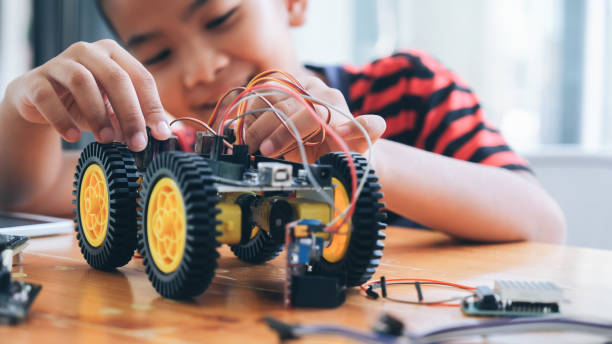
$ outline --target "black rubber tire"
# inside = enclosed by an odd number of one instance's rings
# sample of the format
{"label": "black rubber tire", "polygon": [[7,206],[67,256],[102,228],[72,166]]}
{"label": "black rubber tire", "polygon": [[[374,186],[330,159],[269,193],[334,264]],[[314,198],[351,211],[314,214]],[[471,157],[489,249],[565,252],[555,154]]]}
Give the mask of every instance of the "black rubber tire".
{"label": "black rubber tire", "polygon": [[[186,299],[194,297],[202,293],[207,289],[213,278],[219,255],[217,251],[218,243],[216,239],[217,233],[216,226],[220,223],[215,217],[220,211],[216,206],[219,200],[212,176],[212,171],[205,160],[197,155],[180,152],[167,152],[160,155],[150,164],[143,179],[142,194],[139,210],[139,248],[148,277],[159,294],[165,297],[173,299]],[[153,187],[162,177],[170,177],[176,182],[182,195],[186,214],[186,239],[183,257],[176,270],[170,273],[165,273],[158,269],[150,254],[146,228],[148,204]]]}
{"label": "black rubber tire", "polygon": [[253,264],[261,264],[273,259],[278,256],[283,249],[283,245],[273,241],[269,234],[265,231],[260,229],[254,238],[250,240],[245,244],[231,245],[231,250],[234,254],[237,257],[242,261]]}
{"label": "black rubber tire", "polygon": [[[383,210],[384,204],[378,201],[384,196],[379,191],[381,187],[377,182],[378,178],[373,170],[370,170],[367,180],[357,201],[356,206],[351,222],[351,235],[345,257],[340,261],[333,263],[327,261],[322,257],[320,261],[313,265],[313,272],[340,278],[348,287],[358,286],[370,279],[378,267],[384,245],[383,241],[385,236],[382,230],[386,228],[386,214]],[[332,166],[332,176],[338,179],[344,186],[350,198],[352,193],[350,173],[347,156],[343,153],[328,153],[320,158],[316,163]],[[364,157],[356,153],[351,153],[356,168],[358,184],[365,172],[367,161]]]}
{"label": "black rubber tire", "polygon": [[[132,153],[123,145],[118,143],[106,144],[100,144],[95,142],[86,146],[79,159],[76,169],[73,193],[75,198],[73,201],[75,217],[75,226],[76,236],[82,253],[88,264],[94,268],[102,270],[111,270],[124,265],[130,261],[137,246],[137,234],[136,211],[139,184],[137,170]],[[87,168],[93,164],[99,164],[104,172],[108,189],[109,201],[109,218],[106,236],[102,244],[98,247],[91,246],[87,241],[83,232],[80,216],[80,190],[82,179]]]}

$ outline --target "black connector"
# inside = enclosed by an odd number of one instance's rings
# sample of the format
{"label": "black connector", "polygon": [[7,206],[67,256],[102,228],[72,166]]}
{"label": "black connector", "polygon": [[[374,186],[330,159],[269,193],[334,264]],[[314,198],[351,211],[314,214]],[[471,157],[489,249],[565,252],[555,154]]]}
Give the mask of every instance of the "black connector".
{"label": "black connector", "polygon": [[388,297],[387,296],[386,278],[383,276],[381,276],[380,280],[380,284],[382,296],[384,298]]}
{"label": "black connector", "polygon": [[231,128],[226,126],[223,131],[223,135],[226,141],[232,144],[235,143],[236,139],[236,137],[234,129]]}
{"label": "black connector", "polygon": [[295,334],[295,330],[298,325],[294,325],[282,322],[272,317],[264,317],[264,321],[271,329],[277,333],[281,342],[288,340],[299,339],[299,336]]}
{"label": "black connector", "polygon": [[415,286],[417,293],[419,303],[423,301],[423,296],[421,288],[421,285],[419,281],[415,282]]}
{"label": "black connector", "polygon": [[291,305],[295,307],[320,308],[334,308],[339,306],[344,303],[346,296],[346,289],[337,278],[329,276],[309,275],[297,275],[291,277]]}
{"label": "black connector", "polygon": [[499,307],[496,295],[490,287],[486,286],[477,286],[475,293],[476,303],[479,309],[484,310],[497,310]]}
{"label": "black connector", "polygon": [[375,300],[379,298],[379,294],[374,291],[372,285],[368,286],[365,292],[366,292],[367,297]]}
{"label": "black connector", "polygon": [[395,337],[399,337],[403,335],[404,329],[404,324],[398,319],[388,314],[383,314],[378,320],[373,329],[377,333]]}

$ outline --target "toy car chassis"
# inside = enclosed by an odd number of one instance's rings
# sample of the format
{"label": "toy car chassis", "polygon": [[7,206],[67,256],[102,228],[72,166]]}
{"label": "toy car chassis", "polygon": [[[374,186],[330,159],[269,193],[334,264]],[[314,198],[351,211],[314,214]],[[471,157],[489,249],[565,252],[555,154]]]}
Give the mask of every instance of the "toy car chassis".
{"label": "toy car chassis", "polygon": [[[176,299],[191,298],[203,293],[212,281],[218,258],[217,247],[226,243],[240,260],[255,264],[263,263],[277,256],[284,246],[288,246],[288,301],[294,305],[336,306],[343,301],[343,293],[337,291],[366,282],[375,271],[382,254],[386,215],[376,174],[370,170],[352,216],[334,233],[322,231],[320,224],[326,224],[350,204],[351,180],[347,157],[342,153],[327,153],[309,168],[321,189],[317,189],[311,182],[302,164],[250,154],[246,145],[233,145],[230,151],[224,147],[224,137],[198,131],[195,154],[179,151],[176,136],[160,142],[149,135],[149,144],[143,152],[132,153],[122,143],[105,144],[91,143],[83,150],[76,169],[74,187],[75,231],[84,259],[95,269],[111,270],[129,263],[136,249],[142,255],[147,274],[157,292],[165,297]],[[327,293],[326,286],[335,286],[338,297],[328,303],[313,301],[320,292]],[[365,174],[367,160],[354,152],[352,156],[359,180]],[[334,201],[333,209],[321,196],[321,192],[327,193]],[[287,236],[287,226],[293,222],[297,229]]]}

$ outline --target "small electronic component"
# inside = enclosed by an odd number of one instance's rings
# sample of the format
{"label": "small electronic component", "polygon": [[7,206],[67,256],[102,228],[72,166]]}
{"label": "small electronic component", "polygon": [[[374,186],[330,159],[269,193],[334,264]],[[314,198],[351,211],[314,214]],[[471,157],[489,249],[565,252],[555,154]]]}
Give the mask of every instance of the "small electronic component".
{"label": "small electronic component", "polygon": [[0,264],[0,293],[0,324],[8,324],[12,325],[17,324],[24,320],[31,305],[41,288],[41,286],[20,281],[11,281],[11,269],[6,267],[3,260],[8,256],[12,258],[13,249],[18,249],[24,245],[27,238],[23,237],[4,235],[0,235]]}
{"label": "small electronic component", "polygon": [[275,187],[286,186],[288,187],[292,185],[293,179],[292,172],[293,174],[293,166],[289,164],[278,163],[274,162],[260,162],[257,166],[259,173],[259,182],[264,185],[274,186]]}
{"label": "small electronic component", "polygon": [[23,236],[0,234],[0,247],[4,247],[4,249],[0,250],[1,260],[6,269],[10,272],[12,269],[13,257],[17,255],[19,260],[21,254],[27,245],[28,237]]}
{"label": "small electronic component", "polygon": [[207,132],[198,131],[196,134],[196,138],[195,142],[194,151],[199,154],[209,154],[212,152],[215,142],[215,135]]}
{"label": "small electronic component", "polygon": [[12,235],[0,234],[0,245],[6,246],[5,250],[6,249],[11,249],[16,253],[21,252],[26,245],[28,238],[29,237],[17,235]]}
{"label": "small electronic component", "polygon": [[330,308],[337,307],[345,301],[346,295],[346,289],[341,281],[336,277],[312,274],[312,264],[318,262],[321,258],[326,238],[330,235],[324,231],[325,225],[316,220],[301,220],[287,224],[287,278],[285,284],[285,305],[296,307],[311,307]]}
{"label": "small electronic component", "polygon": [[477,287],[473,296],[472,300],[464,300],[462,307],[463,312],[468,315],[497,316],[540,316],[550,314],[558,314],[560,311],[559,305],[563,299],[563,294],[562,289],[552,282],[503,281],[495,281],[494,290],[487,286],[481,286]]}

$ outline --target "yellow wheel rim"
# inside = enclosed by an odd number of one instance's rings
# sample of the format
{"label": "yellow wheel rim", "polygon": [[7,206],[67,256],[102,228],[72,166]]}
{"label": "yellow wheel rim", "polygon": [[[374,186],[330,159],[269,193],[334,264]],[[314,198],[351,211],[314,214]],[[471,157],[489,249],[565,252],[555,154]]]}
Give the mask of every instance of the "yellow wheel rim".
{"label": "yellow wheel rim", "polygon": [[251,233],[250,238],[250,240],[254,239],[255,237],[258,233],[260,229],[259,226],[254,226]]}
{"label": "yellow wheel rim", "polygon": [[[333,236],[329,246],[323,249],[323,256],[325,260],[331,263],[335,263],[341,260],[345,257],[349,242],[350,242],[350,233],[351,221],[349,220],[344,224],[343,224]],[[338,216],[350,203],[348,194],[343,184],[336,178],[332,178],[332,182],[335,186],[334,197],[334,207],[335,205],[334,217]]]}
{"label": "yellow wheel rim", "polygon": [[168,177],[164,177],[157,182],[154,186],[148,203],[146,228],[149,249],[152,259],[159,270],[165,273],[172,273],[177,269],[182,259],[184,252],[186,237],[186,217],[183,199],[180,189],[174,180]]}
{"label": "yellow wheel rim", "polygon": [[107,183],[101,166],[97,164],[91,164],[86,170],[82,179],[79,192],[79,211],[81,222],[81,226],[87,242],[94,247],[100,247],[106,238],[109,216],[109,199]]}

